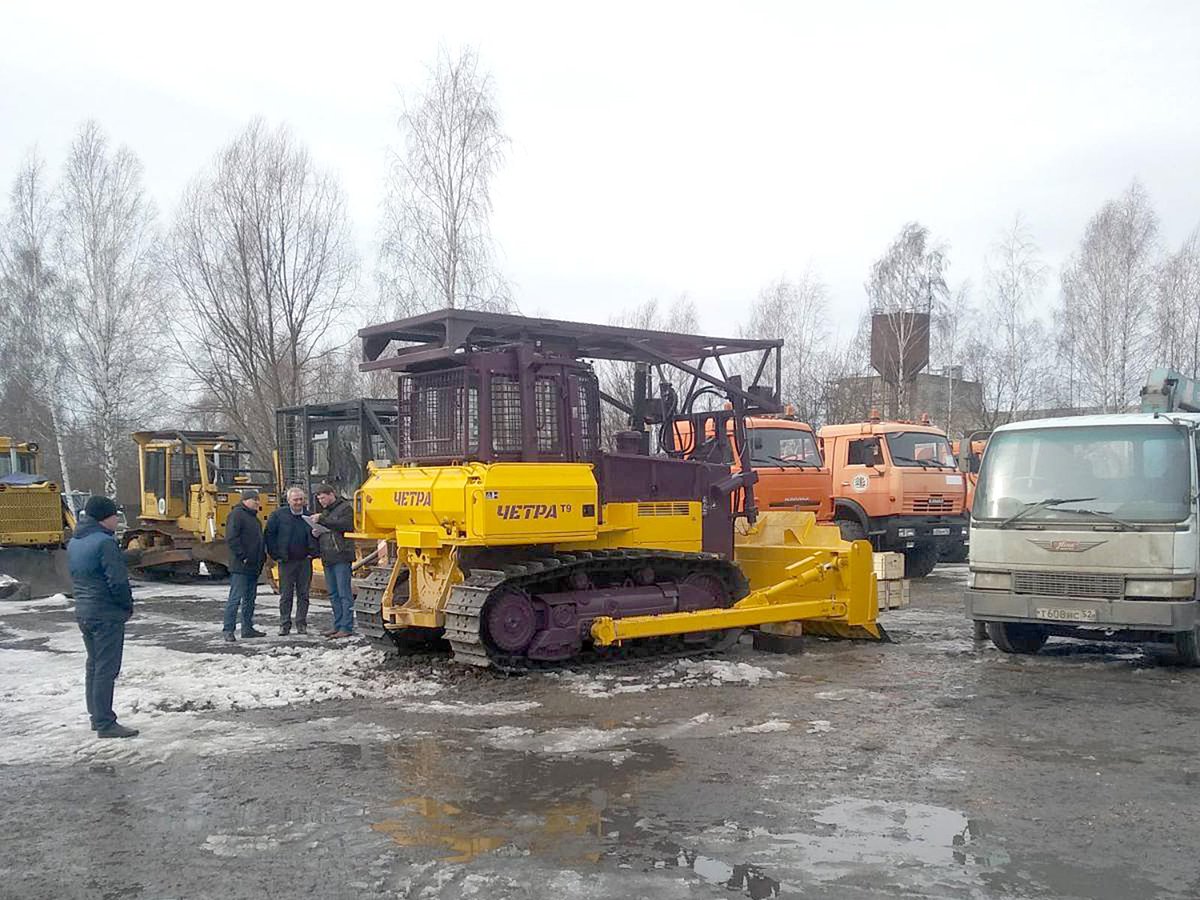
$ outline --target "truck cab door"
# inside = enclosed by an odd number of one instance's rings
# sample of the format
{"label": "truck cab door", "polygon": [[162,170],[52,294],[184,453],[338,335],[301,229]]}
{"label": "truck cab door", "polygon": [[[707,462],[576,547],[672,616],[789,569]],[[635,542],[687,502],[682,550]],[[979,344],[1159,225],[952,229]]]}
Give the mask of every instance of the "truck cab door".
{"label": "truck cab door", "polygon": [[[859,438],[850,438],[842,442],[844,449],[840,446],[838,451],[846,454],[840,472],[839,484],[835,485],[836,491],[840,496],[853,498],[866,508],[868,496],[876,491],[883,478],[884,468],[884,457],[880,439],[876,436],[867,436]],[[868,514],[877,514],[872,510],[868,509]]]}

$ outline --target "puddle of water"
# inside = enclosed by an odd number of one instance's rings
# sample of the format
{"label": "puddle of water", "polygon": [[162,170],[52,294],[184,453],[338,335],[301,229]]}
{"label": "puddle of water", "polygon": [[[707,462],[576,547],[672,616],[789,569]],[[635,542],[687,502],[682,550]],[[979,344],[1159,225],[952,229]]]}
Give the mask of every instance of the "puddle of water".
{"label": "puddle of water", "polygon": [[825,877],[838,877],[864,865],[954,867],[973,865],[989,867],[1006,864],[1010,859],[1001,851],[986,852],[974,845],[983,835],[981,823],[951,809],[923,804],[850,798],[834,800],[812,816],[822,833],[795,832],[771,835],[776,842],[786,844]]}
{"label": "puddle of water", "polygon": [[638,789],[676,770],[675,758],[661,745],[649,743],[631,745],[631,757],[618,766],[584,756],[546,757],[484,750],[470,770],[455,766],[455,749],[432,739],[421,739],[389,750],[389,759],[399,784],[424,793],[401,797],[390,805],[387,815],[370,826],[402,847],[429,849],[445,864],[466,864],[485,856],[506,857],[532,856],[562,864],[617,864],[620,868],[688,870],[701,880],[754,900],[780,897],[781,883],[752,864],[731,864],[665,838],[637,808]]}

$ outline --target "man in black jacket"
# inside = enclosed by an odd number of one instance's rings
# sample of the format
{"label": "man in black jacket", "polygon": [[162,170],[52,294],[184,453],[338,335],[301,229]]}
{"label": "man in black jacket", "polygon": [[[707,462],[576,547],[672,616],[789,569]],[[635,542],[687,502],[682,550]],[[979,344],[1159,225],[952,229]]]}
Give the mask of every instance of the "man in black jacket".
{"label": "man in black jacket", "polygon": [[312,517],[314,524],[313,533],[318,536],[320,553],[333,612],[333,630],[325,633],[328,638],[339,639],[353,636],[354,615],[351,588],[351,569],[355,554],[353,544],[344,536],[354,528],[353,508],[350,502],[339,496],[331,485],[324,483],[317,486],[314,492],[322,511]]}
{"label": "man in black jacket", "polygon": [[224,640],[232,643],[235,639],[234,633],[240,604],[243,638],[263,637],[265,633],[254,629],[253,620],[258,580],[266,558],[266,550],[263,531],[258,518],[259,492],[251,487],[241,490],[241,502],[230,511],[225,527],[226,541],[229,556],[230,590],[224,616]]}
{"label": "man in black jacket", "polygon": [[75,613],[87,653],[85,672],[86,705],[93,729],[100,738],[124,738],[137,736],[138,730],[120,725],[112,708],[115,682],[122,665],[125,624],[132,615],[132,594],[125,561],[113,535],[119,519],[116,504],[107,497],[93,496],[86,502],[85,511],[68,545],[67,554],[75,601]]}
{"label": "man in black jacket", "polygon": [[308,523],[304,517],[307,512],[305,489],[294,486],[287,491],[287,506],[276,509],[267,520],[265,537],[268,554],[279,563],[280,635],[286,636],[291,631],[293,598],[296,604],[296,630],[298,634],[306,634],[310,590],[313,571],[312,560],[317,552],[317,542]]}

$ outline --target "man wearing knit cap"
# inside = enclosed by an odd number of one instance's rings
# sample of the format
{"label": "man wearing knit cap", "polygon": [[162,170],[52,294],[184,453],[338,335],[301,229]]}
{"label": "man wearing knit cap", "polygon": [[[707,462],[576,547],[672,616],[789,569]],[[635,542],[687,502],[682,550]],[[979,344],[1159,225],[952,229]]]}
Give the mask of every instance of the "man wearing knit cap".
{"label": "man wearing knit cap", "polygon": [[241,502],[230,511],[225,525],[226,543],[229,556],[230,589],[224,616],[224,640],[232,643],[235,639],[234,632],[240,605],[243,638],[263,637],[265,633],[254,629],[253,622],[258,581],[266,558],[266,551],[263,528],[258,518],[259,494],[255,488],[243,488],[241,492]]}
{"label": "man wearing knit cap", "polygon": [[74,591],[76,619],[82,635],[87,653],[85,685],[86,703],[92,728],[100,738],[124,738],[137,736],[138,730],[119,725],[113,706],[114,686],[122,664],[125,624],[132,615],[132,594],[125,561],[115,539],[119,510],[108,497],[94,496],[87,501],[84,513],[67,548],[68,563]]}

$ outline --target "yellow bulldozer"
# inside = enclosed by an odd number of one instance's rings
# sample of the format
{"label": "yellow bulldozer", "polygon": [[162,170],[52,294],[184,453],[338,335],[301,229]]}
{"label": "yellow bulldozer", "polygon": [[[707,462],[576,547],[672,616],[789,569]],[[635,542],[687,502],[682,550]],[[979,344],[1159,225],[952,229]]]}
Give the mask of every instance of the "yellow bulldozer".
{"label": "yellow bulldozer", "polygon": [[225,524],[230,510],[242,500],[242,491],[251,488],[259,491],[260,503],[259,517],[261,522],[279,505],[272,471],[251,467],[250,453],[236,436],[216,431],[165,430],[136,432],[132,436],[139,449],[140,509],[138,520],[121,535],[121,545],[133,569],[146,578],[190,578],[201,574],[201,563],[210,577],[225,577],[228,573],[228,553],[225,541]]}
{"label": "yellow bulldozer", "polygon": [[10,437],[0,436],[0,599],[29,599],[70,592],[70,582],[64,547],[75,522],[64,506],[60,487],[42,473],[40,449],[36,443],[17,441]]}
{"label": "yellow bulldozer", "polygon": [[[779,411],[780,341],[715,338],[460,310],[443,310],[362,330],[364,370],[392,370],[399,374],[398,458],[395,465],[375,466],[354,496],[357,540],[393,542],[399,551],[391,567],[378,567],[354,583],[359,629],[378,640],[403,648],[448,642],[457,663],[520,672],[584,658],[607,660],[719,650],[736,641],[742,630],[803,621],[804,630],[879,640],[886,637],[879,627],[870,545],[843,541],[835,527],[817,525],[811,512],[758,512],[754,499],[756,475],[748,457],[732,472],[733,453],[748,454],[746,415]],[[628,405],[601,391],[591,360],[632,363],[634,400]],[[600,430],[602,400],[626,413],[630,428],[612,436],[616,451],[604,450]],[[669,437],[683,421],[691,435],[709,436],[696,446],[676,447]],[[691,377],[691,387],[682,395],[662,373],[667,368]],[[658,393],[650,390],[650,373],[658,373]],[[757,372],[746,385],[736,371]]]}

